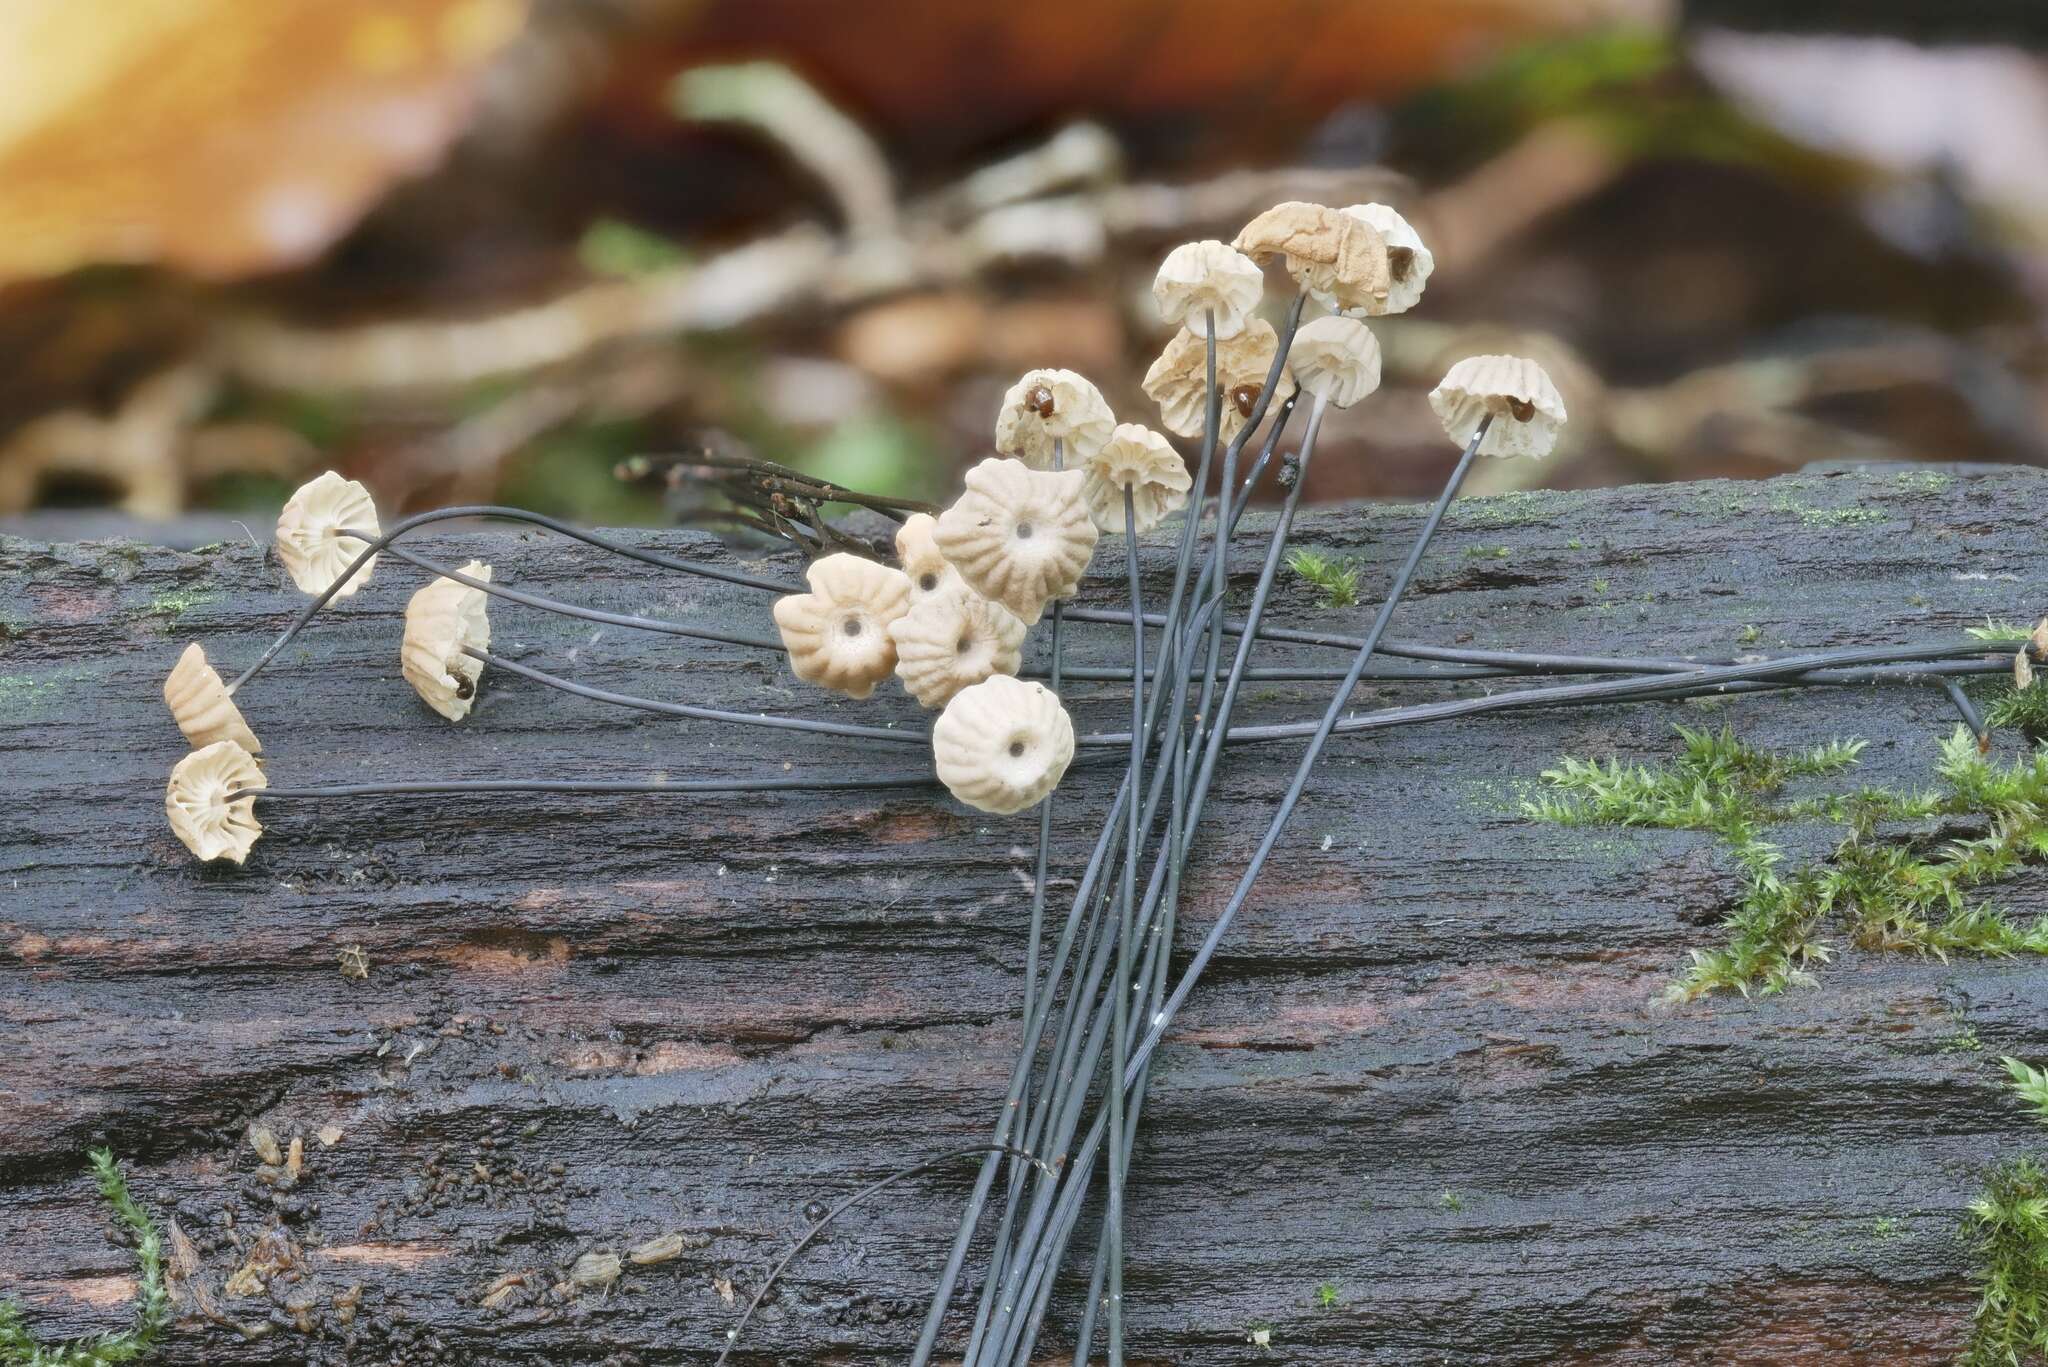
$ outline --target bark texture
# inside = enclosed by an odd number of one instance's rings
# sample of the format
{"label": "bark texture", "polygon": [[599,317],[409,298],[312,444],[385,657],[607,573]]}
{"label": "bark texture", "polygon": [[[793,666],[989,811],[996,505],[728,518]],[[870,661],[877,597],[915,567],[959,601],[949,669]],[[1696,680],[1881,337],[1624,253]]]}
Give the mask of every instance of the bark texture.
{"label": "bark texture", "polygon": [[[928,791],[830,796],[418,799],[272,807],[247,868],[196,866],[164,826],[161,785],[183,748],[158,689],[188,639],[231,676],[301,605],[272,558],[247,542],[187,552],[0,538],[0,1032],[0,1284],[47,1340],[122,1324],[133,1266],[84,1175],[83,1150],[109,1143],[183,1255],[179,1320],[163,1362],[708,1362],[761,1273],[818,1208],[890,1171],[986,1138],[1016,1040],[1034,817],[984,818]],[[1973,1295],[1954,1229],[1984,1165],[2040,1142],[2000,1088],[1995,1056],[2048,1054],[2048,973],[2035,961],[1942,961],[1845,950],[1812,987],[1771,999],[1649,1005],[1740,896],[1740,870],[1706,834],[1557,830],[1519,816],[1518,799],[1561,754],[1667,760],[1674,722],[1711,722],[1773,747],[1864,736],[1864,781],[1920,788],[1954,719],[1937,690],[1881,689],[1536,713],[1342,739],[1158,1065],[1134,1177],[1126,1284],[1137,1361],[1265,1362],[1249,1331],[1270,1327],[1273,1360],[1322,1364],[1940,1364],[1961,1344]],[[1459,503],[1395,631],[1439,643],[1702,655],[1949,637],[1968,624],[2034,617],[2047,487],[2039,471],[1890,469]],[[487,671],[475,715],[458,727],[428,712],[398,676],[400,616],[419,575],[390,559],[240,695],[275,786],[449,776],[674,777],[922,766],[925,754],[632,715]],[[973,1172],[967,1161],[856,1209],[799,1260],[736,1357],[755,1364],[901,1361]],[[766,654],[581,625],[494,603],[494,649],[601,686],[717,705],[924,725],[898,689],[854,705],[800,686]],[[422,538],[425,554],[492,562],[499,581],[618,609],[771,632],[765,596],[656,572],[541,536],[495,529]],[[1236,752],[1218,789],[1180,930],[1190,944],[1228,892],[1298,754],[1291,744]],[[1356,631],[1421,518],[1415,507],[1317,511],[1298,543],[1361,558],[1364,606],[1335,613],[1290,574],[1276,597],[1279,623]],[[1077,770],[1059,795],[1056,905],[1098,824],[1111,770]],[[1313,715],[1329,684],[1251,685],[1250,720]],[[257,1123],[305,1150],[297,1185],[276,1185],[244,1136]],[[1077,684],[1069,697],[1081,729],[1121,729],[1121,689]],[[599,1258],[669,1235],[676,1255],[602,1283]],[[1123,664],[1122,633],[1079,626],[1072,661]],[[1121,546],[1106,539],[1083,596],[1118,600]],[[2048,908],[2048,880],[2023,875],[1994,894],[2016,913]],[[687,533],[625,533],[633,541],[711,558],[724,552]],[[1823,857],[1838,831],[1779,830],[1793,857]],[[1360,708],[1454,689],[1369,686]],[[1261,662],[1343,662],[1341,654],[1273,649]],[[1163,537],[1145,558],[1155,595],[1168,567]],[[1232,557],[1242,596],[1258,555]]]}

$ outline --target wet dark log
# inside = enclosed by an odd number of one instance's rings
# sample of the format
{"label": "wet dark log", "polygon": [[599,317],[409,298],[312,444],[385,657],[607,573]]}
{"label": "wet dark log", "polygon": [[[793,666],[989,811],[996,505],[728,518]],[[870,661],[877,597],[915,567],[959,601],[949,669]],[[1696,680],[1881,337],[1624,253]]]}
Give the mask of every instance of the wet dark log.
{"label": "wet dark log", "polygon": [[[805,1207],[986,1135],[1015,1042],[1033,820],[979,817],[930,792],[813,797],[421,800],[274,808],[247,868],[195,866],[162,823],[161,783],[184,746],[159,701],[160,680],[191,638],[229,670],[252,658],[302,601],[251,542],[183,552],[0,539],[0,1025],[0,1285],[47,1338],[119,1325],[133,1267],[84,1178],[83,1150],[110,1143],[189,1256],[166,1362],[708,1362],[762,1269],[805,1225]],[[1938,692],[1890,689],[1505,716],[1342,741],[1158,1066],[1130,1215],[1129,1334],[1142,1362],[1255,1363],[1249,1329],[1269,1325],[1277,1360],[1327,1364],[1943,1364],[1961,1341],[1972,1297],[1954,1229],[1984,1166],[2041,1140],[1998,1087],[1995,1056],[2048,1054],[2048,974],[2035,962],[1938,961],[1844,950],[1812,987],[1772,999],[1649,1005],[1739,896],[1739,872],[1713,839],[1683,832],[1558,831],[1517,814],[1524,786],[1562,754],[1669,758],[1673,722],[1723,721],[1778,747],[1861,735],[1868,782],[1922,787],[1953,720]],[[2035,470],[1880,471],[1461,502],[1400,619],[1400,635],[1449,643],[1697,654],[1947,637],[1987,617],[2032,618],[2048,485]],[[460,727],[430,715],[398,677],[400,613],[417,578],[391,560],[242,695],[276,785],[443,776],[680,777],[921,762],[816,738],[758,736],[622,713],[498,675]],[[972,1173],[965,1162],[855,1211],[798,1262],[741,1355],[752,1363],[902,1360]],[[571,624],[497,604],[496,645],[595,684],[717,704],[920,724],[908,700],[828,701],[758,654]],[[426,539],[444,561],[483,556],[504,580],[603,606],[768,629],[763,597],[660,574],[535,535],[496,530]],[[1195,870],[1183,941],[1203,928],[1262,828],[1296,752],[1274,746],[1234,757]],[[1321,511],[1300,540],[1365,559],[1368,601],[1420,520],[1416,508]],[[1061,791],[1062,888],[1098,820],[1108,779],[1097,769]],[[568,1277],[579,1256],[678,1233],[678,1255],[600,1286]],[[245,1133],[253,1123],[305,1145],[297,1186],[265,1185]],[[1256,685],[1246,707],[1261,720],[1312,713],[1327,685]],[[1284,624],[1357,627],[1290,578],[1276,611]],[[1070,700],[1084,726],[1120,725],[1118,689],[1078,685]],[[1082,662],[1122,662],[1122,638],[1100,626],[1075,631]],[[2048,906],[2038,872],[1996,890],[2019,913]],[[1111,603],[1122,575],[1110,542],[1086,597]],[[1826,854],[1834,830],[1777,833],[1803,859]],[[1371,688],[1360,708],[1457,686]],[[685,533],[630,537],[720,555]],[[358,945],[369,976],[345,977],[338,956]]]}

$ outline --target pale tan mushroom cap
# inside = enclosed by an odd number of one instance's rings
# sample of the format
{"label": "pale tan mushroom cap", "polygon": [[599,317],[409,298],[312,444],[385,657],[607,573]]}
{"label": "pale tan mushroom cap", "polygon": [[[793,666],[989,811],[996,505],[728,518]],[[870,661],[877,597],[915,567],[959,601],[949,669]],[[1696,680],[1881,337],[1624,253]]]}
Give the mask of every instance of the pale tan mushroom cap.
{"label": "pale tan mushroom cap", "polygon": [[1136,533],[1143,535],[1185,504],[1192,481],[1182,457],[1161,434],[1139,424],[1120,424],[1111,439],[1089,462],[1083,492],[1096,527],[1107,534],[1126,531],[1124,489],[1130,488]]}
{"label": "pale tan mushroom cap", "polygon": [[1488,355],[1465,358],[1455,364],[1428,397],[1451,440],[1461,447],[1470,441],[1480,422],[1489,415],[1494,418],[1478,450],[1483,455],[1502,457],[1523,456],[1540,457],[1552,450],[1567,415],[1563,400],[1547,374],[1536,362],[1523,357]]}
{"label": "pale tan mushroom cap", "polygon": [[259,753],[262,746],[230,696],[219,674],[209,663],[202,647],[197,642],[188,645],[163,685],[163,697],[182,733],[195,750],[224,740],[233,742],[251,754]]}
{"label": "pale tan mushroom cap", "polygon": [[1037,470],[1052,470],[1054,439],[1063,441],[1062,466],[1075,469],[1108,439],[1116,423],[1108,404],[1094,384],[1073,370],[1040,369],[1027,372],[1007,393],[998,414],[995,432],[995,448]]}
{"label": "pale tan mushroom cap", "polygon": [[[401,673],[427,705],[450,721],[461,721],[472,708],[483,663],[463,653],[465,646],[487,651],[490,641],[487,593],[444,576],[417,590],[408,603],[401,649]],[[483,582],[492,579],[492,567],[474,559],[460,568],[460,573]]]}
{"label": "pale tan mushroom cap", "polygon": [[1075,741],[1071,720],[1056,695],[1042,685],[998,675],[957,692],[933,727],[933,748],[937,774],[957,800],[983,811],[1009,815],[1037,804],[1056,787],[1073,757]]}
{"label": "pale tan mushroom cap", "polygon": [[[1434,267],[1434,258],[1416,231],[1401,214],[1389,206],[1377,203],[1345,206],[1341,213],[1365,221],[1379,232],[1387,248],[1389,260],[1389,283],[1386,298],[1366,304],[1361,310],[1367,317],[1404,313],[1419,303]],[[1336,308],[1336,301],[1325,293],[1318,298],[1327,307]]]}
{"label": "pale tan mushroom cap", "polygon": [[[345,527],[376,537],[382,533],[373,500],[365,486],[329,470],[298,489],[283,507],[276,529],[275,550],[299,590],[315,596],[325,592],[365,548],[362,542],[336,534]],[[350,596],[369,582],[376,563],[374,555],[335,595],[337,599]]]}
{"label": "pale tan mushroom cap", "polygon": [[1099,537],[1082,494],[1087,474],[1081,469],[1036,472],[1017,459],[988,458],[969,471],[964,478],[966,490],[938,519],[936,538],[941,550],[972,590],[1003,605],[1028,625],[1038,622],[1048,601],[1073,595]]}
{"label": "pale tan mushroom cap", "polygon": [[1380,388],[1381,377],[1381,351],[1375,335],[1364,324],[1352,318],[1332,315],[1315,319],[1299,327],[1290,354],[1290,368],[1302,390],[1340,408],[1348,408]]}
{"label": "pale tan mushroom cap", "polygon": [[2013,672],[2015,687],[2022,690],[2030,688],[2034,681],[2034,673],[2027,649],[2023,646],[2015,655],[2013,661]]}
{"label": "pale tan mushroom cap", "polygon": [[1013,613],[957,582],[952,587],[918,600],[888,628],[897,652],[896,673],[910,693],[926,708],[942,707],[957,692],[997,674],[1014,674],[1021,664],[1021,649],[1028,629]]}
{"label": "pale tan mushroom cap", "polygon": [[894,670],[898,656],[888,628],[909,610],[912,594],[911,579],[901,571],[855,555],[839,553],[813,561],[806,573],[810,593],[784,596],[774,603],[773,613],[794,672],[800,679],[863,700]]}
{"label": "pale tan mushroom cap", "polygon": [[911,581],[912,602],[916,603],[963,583],[957,570],[945,559],[936,542],[936,519],[932,514],[918,513],[907,518],[898,530],[894,539],[901,568]]}
{"label": "pale tan mushroom cap", "polygon": [[1239,234],[1232,246],[1259,262],[1280,256],[1289,274],[1308,292],[1344,308],[1376,309],[1383,305],[1390,291],[1390,269],[1386,241],[1369,221],[1321,205],[1295,201],[1279,204],[1255,217]]}
{"label": "pale tan mushroom cap", "polygon": [[[1170,432],[1192,439],[1202,437],[1207,398],[1206,340],[1184,329],[1173,337],[1145,375],[1142,388],[1160,407],[1162,425]],[[1243,428],[1258,391],[1264,384],[1278,346],[1278,337],[1270,323],[1252,318],[1236,336],[1217,339],[1217,384],[1223,394],[1217,440],[1228,442]],[[1271,404],[1278,404],[1294,391],[1295,382],[1290,370],[1284,366]]]}
{"label": "pale tan mushroom cap", "polygon": [[1166,322],[1184,327],[1198,337],[1207,335],[1209,313],[1213,313],[1218,338],[1236,336],[1260,301],[1264,286],[1264,273],[1255,261],[1220,241],[1206,240],[1177,245],[1163,260],[1153,284],[1153,295]]}
{"label": "pale tan mushroom cap", "polygon": [[240,866],[263,829],[253,812],[253,796],[230,801],[227,795],[233,791],[266,788],[267,781],[251,755],[232,740],[220,740],[190,753],[173,768],[166,789],[166,814],[173,833],[199,859],[207,861],[226,858]]}

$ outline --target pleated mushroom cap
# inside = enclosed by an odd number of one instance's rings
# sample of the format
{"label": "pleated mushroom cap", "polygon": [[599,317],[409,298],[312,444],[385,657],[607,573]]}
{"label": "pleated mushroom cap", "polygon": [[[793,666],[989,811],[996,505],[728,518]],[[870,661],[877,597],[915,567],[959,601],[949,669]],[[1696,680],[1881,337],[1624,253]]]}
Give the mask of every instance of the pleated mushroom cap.
{"label": "pleated mushroom cap", "polygon": [[937,774],[957,800],[983,811],[1009,815],[1037,804],[1057,786],[1073,756],[1075,744],[1072,722],[1056,695],[1042,685],[998,675],[957,692],[933,727],[933,748]]}
{"label": "pleated mushroom cap", "polygon": [[1036,624],[1049,600],[1073,595],[1099,537],[1082,494],[1087,475],[1080,467],[1058,472],[1033,470],[1015,459],[989,458],[965,474],[965,493],[937,519],[936,540],[941,551],[973,591],[1002,604],[1027,625]]}
{"label": "pleated mushroom cap", "polygon": [[221,740],[189,753],[173,768],[166,788],[166,815],[173,833],[198,858],[206,862],[225,858],[240,866],[263,829],[253,814],[253,797],[227,800],[232,791],[266,788],[267,781],[251,755],[232,740]]}
{"label": "pleated mushroom cap", "polygon": [[1356,319],[1330,314],[1300,326],[1290,353],[1290,367],[1302,391],[1321,397],[1337,408],[1348,408],[1378,389],[1381,378],[1381,350],[1372,331]]}
{"label": "pleated mushroom cap", "polygon": [[[1404,313],[1419,303],[1434,267],[1434,258],[1416,231],[1401,214],[1389,206],[1377,202],[1345,206],[1341,213],[1364,221],[1377,230],[1385,244],[1389,267],[1389,284],[1385,298],[1366,305],[1361,311],[1368,317]],[[1327,307],[1337,307],[1333,297],[1324,294],[1319,300]]]}
{"label": "pleated mushroom cap", "polygon": [[1264,287],[1264,273],[1255,261],[1221,241],[1207,240],[1178,245],[1165,257],[1153,282],[1153,294],[1164,320],[1201,337],[1207,335],[1209,314],[1213,313],[1218,339],[1237,335],[1259,303]]}
{"label": "pleated mushroom cap", "polygon": [[919,599],[888,628],[896,649],[896,672],[907,690],[925,708],[940,708],[961,690],[999,674],[1013,675],[1021,664],[1021,648],[1028,630],[1014,614],[958,582],[946,589]]}
{"label": "pleated mushroom cap", "polygon": [[[325,592],[365,548],[364,542],[338,535],[344,528],[379,537],[381,531],[373,499],[363,485],[329,470],[298,489],[287,502],[278,519],[274,544],[277,554],[299,590],[314,596]],[[334,594],[337,599],[350,596],[370,581],[375,564],[374,556]]]}
{"label": "pleated mushroom cap", "polygon": [[1257,216],[1242,229],[1232,246],[1260,263],[1278,257],[1301,288],[1342,308],[1375,309],[1383,307],[1391,285],[1387,245],[1377,228],[1365,220],[1318,204],[1295,201],[1279,204]]}
{"label": "pleated mushroom cap", "polygon": [[[1162,424],[1169,432],[1192,439],[1202,437],[1207,401],[1206,339],[1184,330],[1175,335],[1144,376],[1143,389],[1160,407]],[[1242,429],[1258,400],[1278,348],[1278,337],[1270,323],[1252,318],[1236,336],[1217,339],[1217,384],[1222,393],[1218,440],[1226,443]],[[1296,382],[1284,366],[1271,402],[1277,404],[1293,392]]]}
{"label": "pleated mushroom cap", "polygon": [[1037,470],[1053,470],[1054,440],[1063,441],[1062,466],[1075,469],[1108,439],[1116,423],[1112,411],[1096,386],[1078,373],[1061,369],[1038,369],[1026,373],[1008,391],[996,419],[995,448]]}
{"label": "pleated mushroom cap", "polygon": [[188,645],[163,685],[163,697],[183,735],[196,750],[222,740],[232,741],[252,755],[261,751],[261,744],[234,703],[219,673],[209,664],[202,646],[195,642]]}
{"label": "pleated mushroom cap", "polygon": [[1110,534],[1126,531],[1124,492],[1129,487],[1136,532],[1141,536],[1186,503],[1192,480],[1181,456],[1162,435],[1139,424],[1120,424],[1109,442],[1089,460],[1083,493],[1097,529]]}
{"label": "pleated mushroom cap", "polygon": [[863,700],[896,668],[896,650],[888,628],[910,608],[912,579],[901,571],[845,552],[815,560],[805,574],[811,592],[781,597],[772,610],[793,670],[800,679]]}
{"label": "pleated mushroom cap", "polygon": [[932,514],[920,513],[907,517],[893,538],[901,568],[910,581],[911,598],[914,604],[962,583],[958,571],[946,560],[935,539],[937,520]]}
{"label": "pleated mushroom cap", "polygon": [[[443,576],[415,592],[408,604],[401,650],[402,675],[429,707],[451,721],[461,721],[471,710],[484,663],[463,653],[465,646],[487,651],[490,641],[487,593]],[[460,573],[478,580],[491,580],[491,566],[474,560],[461,567]]]}
{"label": "pleated mushroom cap", "polygon": [[1452,441],[1461,447],[1470,441],[1483,418],[1494,418],[1478,450],[1481,455],[1501,457],[1525,456],[1540,457],[1551,452],[1567,416],[1561,396],[1541,366],[1525,357],[1486,355],[1467,358],[1456,363],[1428,398]]}

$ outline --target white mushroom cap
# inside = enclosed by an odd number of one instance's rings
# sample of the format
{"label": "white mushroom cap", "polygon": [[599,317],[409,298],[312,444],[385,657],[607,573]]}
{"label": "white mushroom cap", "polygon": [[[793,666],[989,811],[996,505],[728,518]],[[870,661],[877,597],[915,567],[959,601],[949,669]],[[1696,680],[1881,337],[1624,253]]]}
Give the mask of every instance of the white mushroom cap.
{"label": "white mushroom cap", "polygon": [[[1399,314],[1412,309],[1420,300],[1434,267],[1434,258],[1419,235],[1403,216],[1389,206],[1377,202],[1346,206],[1341,213],[1366,221],[1379,232],[1387,248],[1389,267],[1389,283],[1386,298],[1366,304],[1361,311],[1367,316]],[[1318,298],[1326,307],[1337,308],[1334,297],[1324,294]]]}
{"label": "white mushroom cap", "polygon": [[1063,441],[1062,464],[1069,469],[1078,466],[1108,439],[1116,422],[1111,410],[1096,386],[1074,371],[1058,369],[1037,369],[1026,373],[1008,390],[996,420],[995,449],[1041,471],[1053,469],[1053,441]]}
{"label": "white mushroom cap", "polygon": [[[443,576],[416,591],[408,603],[401,649],[401,674],[429,706],[450,721],[461,721],[471,710],[484,663],[464,653],[465,646],[487,651],[490,640],[487,593]],[[490,566],[474,559],[459,569],[467,577],[488,582],[493,574]]]}
{"label": "white mushroom cap", "polygon": [[1021,648],[1028,629],[1015,615],[956,581],[952,586],[918,600],[888,627],[897,653],[896,674],[922,707],[941,707],[959,691],[997,674],[1014,674],[1021,664]]}
{"label": "white mushroom cap", "polygon": [[932,514],[919,513],[909,516],[899,528],[894,539],[901,568],[910,579],[912,600],[918,602],[963,583],[957,570],[946,560],[935,540],[937,521]]}
{"label": "white mushroom cap", "polygon": [[1381,351],[1375,335],[1362,322],[1346,317],[1328,314],[1300,326],[1290,353],[1290,366],[1301,389],[1339,408],[1348,408],[1377,390],[1381,380]]}
{"label": "white mushroom cap", "polygon": [[209,861],[224,858],[241,865],[263,829],[253,812],[253,796],[228,801],[229,792],[267,787],[267,781],[251,755],[231,740],[220,740],[188,754],[173,768],[166,789],[166,814],[173,833],[198,859]]}
{"label": "white mushroom cap", "polygon": [[[1145,391],[1160,407],[1162,425],[1169,431],[1189,439],[1202,437],[1207,403],[1206,339],[1184,330],[1175,335],[1149,369],[1142,384]],[[1265,383],[1278,347],[1278,336],[1269,323],[1252,318],[1236,336],[1217,339],[1217,385],[1223,394],[1217,440],[1227,442],[1243,427]],[[1284,365],[1272,403],[1282,402],[1294,389],[1294,379]]]}
{"label": "white mushroom cap", "polygon": [[1541,457],[1550,451],[1567,416],[1563,400],[1547,374],[1535,361],[1515,356],[1487,355],[1466,358],[1456,363],[1428,397],[1452,441],[1461,447],[1470,441],[1480,422],[1489,415],[1494,418],[1478,450],[1481,455]]}
{"label": "white mushroom cap", "polygon": [[1055,694],[1041,684],[998,675],[957,692],[933,727],[933,747],[937,774],[957,800],[980,810],[1000,814],[1016,813],[1038,803],[1056,787],[1072,758],[1076,744],[1071,720]]}
{"label": "white mushroom cap", "polygon": [[1126,530],[1124,490],[1130,488],[1136,532],[1141,535],[1152,530],[1164,518],[1185,505],[1192,480],[1181,456],[1161,434],[1139,424],[1120,424],[1109,442],[1089,460],[1083,492],[1096,527],[1107,534]]}
{"label": "white mushroom cap", "polygon": [[1255,216],[1241,231],[1232,246],[1261,262],[1278,256],[1301,288],[1342,308],[1381,309],[1390,291],[1390,267],[1386,243],[1378,229],[1365,219],[1316,204],[1290,200]]}
{"label": "white mushroom cap", "polygon": [[936,538],[941,551],[975,592],[1001,603],[1028,625],[1040,620],[1047,600],[1072,596],[1099,537],[1081,492],[1087,478],[1083,469],[1035,472],[1019,460],[988,458],[966,473],[964,494],[938,518]]}
{"label": "white mushroom cap", "polygon": [[2013,661],[2013,674],[2015,687],[2022,690],[2030,688],[2034,681],[2034,673],[2027,649],[2023,646],[2015,655]]}
{"label": "white mushroom cap", "polygon": [[812,562],[805,575],[811,592],[778,598],[772,610],[793,670],[799,678],[860,700],[869,697],[876,685],[891,674],[898,660],[888,628],[910,608],[911,580],[901,571],[851,554],[837,553]]}
{"label": "white mushroom cap", "polygon": [[202,647],[194,641],[185,650],[163,685],[163,697],[183,735],[196,750],[227,739],[252,754],[261,752],[261,744],[234,703],[218,672],[210,665]]}
{"label": "white mushroom cap", "polygon": [[1151,291],[1165,320],[1198,336],[1207,336],[1208,316],[1213,312],[1217,337],[1224,338],[1237,335],[1263,294],[1264,274],[1255,261],[1220,241],[1204,240],[1175,246],[1161,264]]}
{"label": "white mushroom cap", "polygon": [[[276,529],[275,550],[299,590],[315,596],[325,592],[365,548],[364,543],[337,535],[344,528],[377,536],[382,534],[373,500],[365,486],[329,470],[298,489],[283,507]],[[334,596],[339,599],[353,594],[370,580],[376,562],[373,556]]]}

